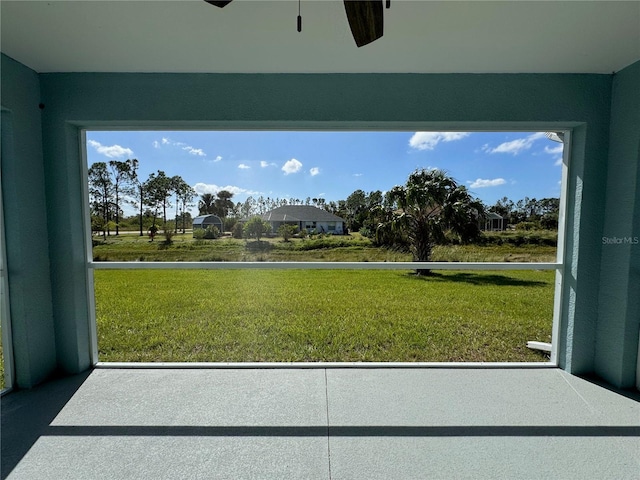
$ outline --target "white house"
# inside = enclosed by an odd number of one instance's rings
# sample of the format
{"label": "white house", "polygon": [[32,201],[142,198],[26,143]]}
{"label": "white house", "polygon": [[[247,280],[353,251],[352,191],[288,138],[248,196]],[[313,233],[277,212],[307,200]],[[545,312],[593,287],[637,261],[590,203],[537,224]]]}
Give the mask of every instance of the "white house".
{"label": "white house", "polygon": [[272,231],[276,232],[282,224],[295,225],[300,230],[315,231],[319,233],[342,234],[345,232],[343,219],[327,211],[314,206],[300,205],[286,205],[274,209],[262,215],[261,218],[271,224]]}

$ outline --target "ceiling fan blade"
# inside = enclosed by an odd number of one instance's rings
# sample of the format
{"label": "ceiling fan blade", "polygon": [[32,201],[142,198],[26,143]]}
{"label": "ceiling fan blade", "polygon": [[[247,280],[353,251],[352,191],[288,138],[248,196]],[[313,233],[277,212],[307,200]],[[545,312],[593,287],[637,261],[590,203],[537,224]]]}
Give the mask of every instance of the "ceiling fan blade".
{"label": "ceiling fan blade", "polygon": [[383,36],[383,0],[344,0],[344,4],[347,17],[353,37],[358,47],[368,44]]}
{"label": "ceiling fan blade", "polygon": [[206,3],[222,8],[229,4],[232,0],[204,0]]}

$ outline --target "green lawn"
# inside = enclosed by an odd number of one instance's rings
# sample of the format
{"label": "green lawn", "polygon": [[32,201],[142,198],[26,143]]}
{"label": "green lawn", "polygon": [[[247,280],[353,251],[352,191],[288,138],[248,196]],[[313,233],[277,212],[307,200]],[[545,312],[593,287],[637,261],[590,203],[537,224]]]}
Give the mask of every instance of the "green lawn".
{"label": "green lawn", "polygon": [[528,340],[551,341],[554,271],[468,272],[442,272],[430,277],[417,277],[405,271],[298,270],[99,270],[95,272],[99,357],[100,361],[154,362],[201,361],[221,362],[358,361],[543,361],[546,357],[525,347]]}
{"label": "green lawn", "polygon": [[[346,236],[328,236],[306,239],[294,239],[286,243],[280,238],[269,238],[258,242],[233,239],[229,237],[212,240],[196,240],[189,233],[176,235],[170,245],[165,244],[160,234],[153,243],[146,238],[130,234],[109,237],[105,240],[100,237],[94,238],[93,257],[95,261],[372,261],[410,261],[412,256],[408,253],[373,246],[370,240],[356,233]],[[486,245],[457,245],[435,246],[431,260],[438,261],[542,262],[555,261],[556,246],[533,244],[516,245],[509,243],[490,243]],[[504,232],[505,238],[512,234]]]}
{"label": "green lawn", "polygon": [[[260,361],[543,361],[546,357],[525,347],[528,340],[550,341],[552,319],[554,271],[468,272],[442,272],[424,279],[403,271],[285,270],[143,270],[113,271],[99,270],[94,272],[100,361],[155,362],[198,361],[231,362]],[[373,247],[369,240],[357,234],[282,242],[282,238],[271,238],[258,243],[228,238],[195,241],[189,233],[175,236],[172,245],[165,245],[161,235],[152,243],[145,237],[130,234],[94,240],[94,260],[108,261],[410,261],[410,254]],[[515,245],[506,241],[514,232],[491,233],[488,245],[451,245],[434,247],[433,261],[481,261],[546,262],[555,260],[555,246],[532,244]],[[4,388],[4,361],[0,344],[0,388]]]}

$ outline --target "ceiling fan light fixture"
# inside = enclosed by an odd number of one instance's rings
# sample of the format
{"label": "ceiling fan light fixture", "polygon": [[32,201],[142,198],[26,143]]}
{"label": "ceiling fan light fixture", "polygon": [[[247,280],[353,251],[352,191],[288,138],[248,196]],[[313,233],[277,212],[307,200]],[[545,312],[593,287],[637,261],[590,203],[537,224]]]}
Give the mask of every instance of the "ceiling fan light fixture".
{"label": "ceiling fan light fixture", "polygon": [[217,7],[222,8],[229,4],[233,0],[203,0],[207,3],[213,5]]}
{"label": "ceiling fan light fixture", "polygon": [[[343,0],[348,22],[357,47],[361,47],[370,43],[382,37],[384,24],[383,19],[383,10],[384,12],[383,0]],[[203,0],[209,4],[221,8],[226,6],[233,0]],[[298,0],[297,32],[302,32],[302,19],[300,11],[300,0]],[[385,0],[386,4],[386,8],[390,8],[390,0]]]}
{"label": "ceiling fan light fixture", "polygon": [[383,36],[383,0],[344,0],[345,10],[352,34],[357,46],[361,47],[370,43],[378,39]]}

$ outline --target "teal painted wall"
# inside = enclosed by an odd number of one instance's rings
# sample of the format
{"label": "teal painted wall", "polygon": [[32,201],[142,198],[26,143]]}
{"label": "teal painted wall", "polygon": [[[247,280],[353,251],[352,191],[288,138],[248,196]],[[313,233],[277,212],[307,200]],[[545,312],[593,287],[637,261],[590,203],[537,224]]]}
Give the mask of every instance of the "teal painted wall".
{"label": "teal painted wall", "polygon": [[[597,373],[613,384],[622,384],[621,370],[635,369],[625,347],[608,352],[607,342],[622,338],[633,344],[633,311],[639,306],[631,300],[633,275],[637,275],[638,250],[630,250],[624,290],[628,295],[623,305],[611,300],[600,278],[612,275],[602,243],[606,215],[615,207],[610,184],[616,176],[624,176],[633,207],[616,212],[618,221],[637,224],[638,188],[626,178],[631,170],[613,159],[608,144],[622,142],[626,151],[634,146],[621,124],[638,109],[632,106],[629,114],[622,106],[633,94],[629,82],[637,81],[636,65],[613,77],[608,75],[485,75],[341,74],[312,75],[280,74],[43,74],[39,76],[42,102],[42,148],[45,177],[46,215],[49,224],[50,280],[58,367],[67,372],[82,371],[90,366],[89,317],[85,264],[87,258],[82,209],[82,170],[79,142],[81,128],[272,128],[487,129],[573,128],[572,136],[566,247],[568,253],[559,342],[559,364],[575,374]],[[604,327],[605,318],[615,317],[616,327]],[[624,254],[617,261],[624,265]]]}
{"label": "teal painted wall", "polygon": [[[82,263],[85,255],[81,213],[78,203],[81,196],[76,128],[82,127],[283,128],[452,128],[467,129],[514,128],[575,127],[574,152],[568,201],[572,205],[567,240],[569,251],[565,317],[559,359],[562,366],[575,373],[593,372],[594,366],[601,246],[608,154],[611,77],[603,75],[427,75],[405,74],[250,75],[184,74],[43,74],[41,78],[43,100],[46,105],[43,116],[44,156],[48,174],[47,193],[51,207],[48,212],[52,225],[65,225],[51,234],[52,268],[67,288],[53,286],[56,323],[64,332],[75,333],[74,340],[79,346],[86,333],[86,310]],[[88,352],[82,349],[78,358],[59,350],[59,357],[71,372],[86,365]]]}
{"label": "teal painted wall", "polygon": [[10,304],[14,349],[16,383],[17,387],[30,387],[42,381],[56,369],[56,353],[50,282],[47,217],[41,131],[40,88],[38,74],[3,55],[1,59],[2,128],[10,131],[9,136],[3,131],[3,140],[10,144],[3,145],[2,168],[2,189],[4,206],[7,264],[10,287]]}
{"label": "teal painted wall", "polygon": [[630,243],[620,240],[603,244],[597,335],[595,373],[617,385],[628,387],[635,385],[636,364],[640,323],[640,117],[640,61],[615,75],[613,82],[612,95],[610,147],[608,160],[607,193],[603,239],[627,239]]}

